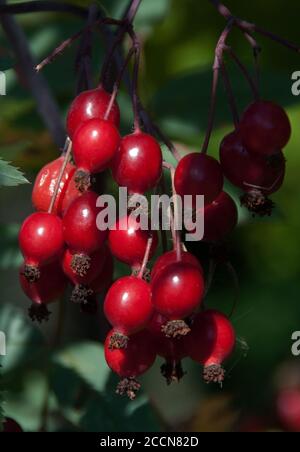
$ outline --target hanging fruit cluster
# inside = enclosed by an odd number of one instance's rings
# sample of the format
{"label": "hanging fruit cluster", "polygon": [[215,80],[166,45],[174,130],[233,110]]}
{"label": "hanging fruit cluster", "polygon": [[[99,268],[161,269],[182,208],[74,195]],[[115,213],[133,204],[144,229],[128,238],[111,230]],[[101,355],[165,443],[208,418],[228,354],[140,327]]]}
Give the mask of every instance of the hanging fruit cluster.
{"label": "hanging fruit cluster", "polygon": [[[196,196],[204,196],[204,242],[218,243],[231,233],[238,223],[238,211],[234,200],[224,190],[224,178],[243,191],[241,201],[253,214],[270,215],[274,205],[268,197],[282,186],[285,173],[285,159],[282,152],[290,137],[291,131],[290,123],[284,110],[274,103],[257,99],[245,111],[240,121],[235,121],[235,131],[225,137],[220,146],[220,162],[207,154],[214,113],[215,99],[212,99],[211,119],[202,152],[189,154],[179,159],[176,169],[164,162],[159,141],[164,141],[177,158],[179,153],[154,124],[145,120],[137,91],[139,60],[140,52],[137,38],[130,26],[129,33],[134,42],[128,58],[135,56],[132,96],[134,115],[134,132],[122,138],[119,132],[120,112],[116,99],[123,69],[112,95],[101,84],[98,88],[85,91],[77,96],[70,107],[67,119],[68,138],[63,156],[47,165],[42,169],[35,182],[32,199],[36,212],[26,219],[20,231],[20,247],[24,257],[24,263],[20,271],[20,280],[24,291],[33,302],[30,312],[32,319],[41,320],[49,315],[47,305],[62,296],[68,283],[73,285],[71,300],[90,312],[97,308],[97,294],[107,291],[104,303],[104,313],[112,328],[105,341],[105,358],[110,368],[121,378],[116,392],[134,398],[140,385],[136,379],[152,366],[157,356],[164,357],[162,372],[168,383],[179,380],[184,374],[181,363],[184,358],[189,357],[204,367],[204,381],[222,383],[225,372],[222,365],[235,349],[236,336],[229,319],[219,311],[205,309],[203,302],[206,288],[204,270],[196,257],[187,251],[180,234],[174,227],[177,213],[175,208],[170,213],[172,228],[173,250],[165,249],[156,261],[148,279],[147,266],[158,250],[159,236],[156,231],[141,229],[138,215],[133,217],[131,209],[108,230],[99,227],[97,219],[101,210],[93,180],[110,168],[114,181],[121,187],[126,187],[130,196],[144,193],[162,186],[163,168],[170,170],[173,194],[192,196],[192,208],[196,207]],[[119,279],[112,284],[114,258],[132,268],[132,274]],[[220,70],[220,42],[223,46],[229,31],[227,26],[216,50]]]}

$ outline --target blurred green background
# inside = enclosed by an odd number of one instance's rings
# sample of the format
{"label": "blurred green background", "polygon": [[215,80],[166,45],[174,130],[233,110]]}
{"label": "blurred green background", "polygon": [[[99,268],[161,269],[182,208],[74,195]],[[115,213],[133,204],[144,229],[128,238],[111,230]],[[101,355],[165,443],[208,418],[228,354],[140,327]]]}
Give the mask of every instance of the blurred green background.
{"label": "blurred green background", "polygon": [[[300,100],[291,94],[291,74],[300,69],[300,56],[265,38],[257,37],[263,49],[260,59],[262,96],[284,105],[294,126],[292,138],[286,150],[287,174],[284,186],[274,197],[277,207],[272,218],[254,219],[241,209],[239,226],[229,241],[231,262],[238,275],[240,288],[239,304],[232,319],[239,337],[239,343],[233,359],[227,364],[228,374],[223,390],[217,387],[206,387],[201,380],[201,369],[188,362],[183,364],[188,373],[180,384],[168,388],[159,373],[159,361],[143,380],[144,393],[133,403],[118,399],[113,390],[115,379],[108,370],[104,361],[100,340],[103,336],[104,326],[101,309],[97,317],[84,316],[73,306],[67,304],[61,348],[53,350],[51,344],[56,328],[57,305],[52,306],[53,316],[48,324],[40,328],[29,323],[26,317],[28,302],[18,286],[18,267],[21,261],[17,245],[18,226],[32,210],[30,196],[32,187],[28,185],[0,189],[0,330],[8,335],[8,356],[1,358],[2,385],[5,390],[3,407],[7,416],[14,417],[27,431],[36,431],[44,425],[46,417],[48,431],[177,431],[235,431],[246,423],[250,429],[280,429],[274,406],[277,388],[286,384],[291,373],[300,379],[297,364],[300,360],[291,356],[291,334],[300,330],[299,280],[300,270],[300,193],[299,186]],[[141,97],[158,124],[184,151],[200,149],[206,128],[214,47],[225,23],[207,0],[143,0],[135,23],[143,44],[143,56],[140,80]],[[0,38],[0,68],[7,75],[7,95],[0,97],[0,157],[21,168],[31,183],[42,165],[57,156],[59,152],[39,115],[31,93],[23,79],[10,43],[1,31]],[[300,45],[299,21],[300,5],[298,1],[273,0],[244,2],[227,0],[226,4],[239,16],[256,23]],[[83,26],[85,20],[68,14],[36,13],[17,16],[17,21],[24,29],[36,62],[40,61],[61,42]],[[75,59],[78,43],[44,70],[44,75],[64,117],[76,90]],[[219,266],[206,304],[230,313],[235,295],[232,279],[225,267]],[[221,84],[218,95],[216,126],[210,147],[210,153],[217,156],[220,140],[232,127],[226,95]],[[248,86],[235,66],[228,60],[228,68],[240,110],[251,100]],[[249,68],[253,72],[252,52],[238,30],[231,34],[230,43]],[[104,53],[101,33],[94,32],[93,63],[96,84]],[[123,133],[131,131],[131,102],[123,89],[120,95]],[[121,17],[128,0],[100,0],[110,17]],[[77,0],[70,3],[86,6],[92,2]],[[124,272],[124,267],[116,267],[116,276]],[[238,200],[238,194],[228,185],[228,189]],[[200,256],[203,251],[199,245],[195,250]]]}

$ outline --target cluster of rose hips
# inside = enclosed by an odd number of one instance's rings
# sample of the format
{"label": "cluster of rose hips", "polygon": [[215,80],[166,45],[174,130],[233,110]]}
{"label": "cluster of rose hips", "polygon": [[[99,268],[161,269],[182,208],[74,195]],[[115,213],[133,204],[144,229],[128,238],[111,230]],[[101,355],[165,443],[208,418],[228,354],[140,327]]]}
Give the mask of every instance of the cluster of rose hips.
{"label": "cluster of rose hips", "polygon": [[[69,280],[73,284],[72,301],[81,305],[82,309],[92,310],[97,306],[96,295],[108,289],[104,304],[104,312],[113,329],[109,333],[105,342],[105,356],[109,367],[122,378],[117,390],[133,399],[140,384],[135,379],[149,369],[158,355],[166,359],[161,371],[169,383],[182,377],[181,360],[188,356],[204,366],[204,378],[206,382],[222,382],[224,378],[223,361],[232,353],[235,343],[235,333],[229,320],[222,313],[202,308],[205,289],[204,271],[198,260],[183,247],[179,236],[173,251],[165,252],[156,262],[151,273],[150,281],[145,279],[145,265],[154,256],[158,243],[158,234],[154,231],[141,229],[138,218],[128,213],[108,231],[98,227],[97,218],[101,208],[97,207],[98,194],[94,191],[93,178],[109,168],[117,184],[127,188],[129,195],[144,194],[158,185],[162,175],[163,161],[160,145],[152,135],[142,132],[137,124],[133,133],[121,139],[119,132],[120,110],[113,96],[100,87],[82,93],[74,100],[68,113],[67,128],[74,164],[63,156],[44,167],[38,176],[34,186],[32,198],[36,212],[26,219],[20,231],[20,247],[24,257],[24,263],[20,272],[20,280],[24,291],[33,302],[30,312],[31,318],[40,320],[48,316],[47,305],[62,295]],[[253,212],[261,215],[271,213],[272,203],[267,197],[278,190],[284,180],[285,160],[281,150],[288,142],[291,130],[289,121],[283,109],[270,102],[256,101],[245,112],[237,130],[223,139],[220,150],[220,162],[204,153],[193,153],[181,158],[174,174],[174,190],[179,195],[204,195],[205,205],[204,214],[205,232],[203,240],[207,242],[219,242],[235,228],[238,219],[237,208],[233,199],[223,191],[224,177],[244,191],[242,202]],[[124,277],[111,284],[113,276],[113,257],[132,267],[132,275]]]}

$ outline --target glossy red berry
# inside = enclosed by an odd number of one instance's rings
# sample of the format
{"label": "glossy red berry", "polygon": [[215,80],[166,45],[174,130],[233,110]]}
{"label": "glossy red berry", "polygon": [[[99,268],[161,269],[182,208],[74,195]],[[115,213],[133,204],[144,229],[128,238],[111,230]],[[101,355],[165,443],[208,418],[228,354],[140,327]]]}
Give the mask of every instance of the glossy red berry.
{"label": "glossy red berry", "polygon": [[181,159],[177,167],[175,174],[175,187],[177,194],[182,196],[187,195],[193,195],[192,201],[194,207],[196,204],[195,195],[204,195],[204,203],[209,204],[217,198],[222,190],[224,181],[222,169],[218,161],[212,157],[202,153],[191,153]]}
{"label": "glossy red berry", "polygon": [[151,292],[150,285],[140,278],[132,276],[128,276],[117,280],[110,288],[106,296],[104,304],[104,312],[107,319],[114,328],[116,333],[112,338],[111,348],[121,348],[126,346],[128,336],[141,330],[147,325],[153,314],[153,307],[151,299]]}
{"label": "glossy red berry", "polygon": [[73,156],[78,169],[75,177],[78,188],[83,191],[90,187],[91,182],[90,181],[89,175],[101,172],[108,168],[111,164],[120,144],[120,136],[118,131],[112,122],[98,119],[92,119],[80,125],[75,134],[73,140]]}
{"label": "glossy red berry", "polygon": [[111,337],[116,331],[111,330],[106,339],[104,347],[105,354],[105,358],[109,367],[122,379],[118,385],[116,392],[121,395],[126,394],[130,399],[134,399],[141,385],[134,379],[146,372],[154,363],[156,356],[155,344],[154,343],[151,335],[146,329],[131,336],[130,340],[127,347],[122,349],[111,349],[110,345],[111,341]]}
{"label": "glossy red berry", "polygon": [[282,185],[285,174],[285,159],[282,152],[269,157],[262,156],[250,153],[242,144],[239,132],[233,132],[225,137],[220,146],[220,160],[225,177],[234,185],[243,190],[248,194],[245,201],[246,206],[255,213],[264,212],[266,201],[266,197],[279,190]]}
{"label": "glossy red berry", "polygon": [[278,416],[284,428],[291,432],[300,432],[300,390],[296,388],[297,389],[286,389],[281,391],[277,397],[276,403],[277,411]]}
{"label": "glossy red berry", "polygon": [[162,271],[160,275],[156,277],[152,284],[152,300],[155,310],[170,320],[164,329],[166,336],[173,337],[185,335],[190,331],[188,326],[183,320],[194,312],[196,308],[200,306],[204,293],[204,280],[202,271],[198,268],[188,263],[178,262],[168,266]]}
{"label": "glossy red berry", "polygon": [[118,151],[114,159],[112,168],[113,176],[119,186],[127,187],[130,194],[138,193],[142,194],[156,186],[162,174],[162,153],[159,143],[150,135],[139,131],[123,138]]}
{"label": "glossy red berry", "polygon": [[[35,209],[40,212],[47,212],[49,208],[56,186],[59,175],[64,161],[64,156],[57,159],[44,166],[39,173],[35,181],[32,194],[32,202]],[[53,208],[52,213],[61,216],[66,211],[71,202],[82,194],[77,190],[74,179],[76,167],[70,163],[67,166],[60,183],[59,190]]]}
{"label": "glossy red berry", "polygon": [[102,210],[96,206],[98,197],[94,192],[87,192],[73,202],[70,206],[63,218],[63,231],[65,241],[73,254],[81,254],[90,255],[101,248],[107,237],[107,231],[100,230],[97,225],[97,216]]}
{"label": "glossy red berry", "polygon": [[[91,119],[104,119],[108,107],[111,99],[111,95],[101,88],[90,90],[83,92],[77,96],[71,105],[68,113],[67,122],[67,130],[70,137],[72,139],[77,129],[85,122]],[[120,122],[120,111],[117,103],[115,101],[108,118],[118,129]]]}
{"label": "glossy red berry", "polygon": [[231,354],[234,350],[236,338],[234,330],[228,318],[222,313],[213,310],[209,310],[204,312],[197,314],[194,319],[191,332],[186,338],[189,354],[194,361],[198,362],[204,366],[204,379],[207,383],[214,382],[223,383],[225,372],[221,365]]}
{"label": "glossy red berry", "polygon": [[87,274],[91,264],[91,255],[101,249],[107,237],[107,230],[102,230],[97,223],[98,214],[101,212],[101,208],[96,207],[98,196],[93,192],[87,192],[77,199],[71,204],[63,218],[63,228],[64,238],[73,256],[71,264],[73,269],[79,274],[83,276]]}
{"label": "glossy red berry", "polygon": [[139,267],[143,260],[145,253],[148,241],[152,234],[153,240],[150,255],[150,259],[154,255],[158,242],[157,231],[151,231],[141,230],[139,221],[132,215],[121,218],[111,229],[109,233],[109,244],[112,254],[119,260],[133,267]]}
{"label": "glossy red berry", "polygon": [[240,124],[240,129],[242,141],[244,145],[249,151],[263,155],[272,155],[285,147],[290,139],[291,131],[291,127],[289,119],[286,113],[282,107],[272,102],[266,101],[256,101],[247,108],[242,117]]}
{"label": "glossy red berry", "polygon": [[106,255],[105,254],[105,250],[101,248],[101,249],[97,251],[90,255],[89,267],[86,272],[84,271],[82,272],[80,268],[76,269],[73,264],[73,259],[74,255],[68,250],[65,251],[62,261],[62,267],[65,274],[70,280],[74,285],[87,285],[94,281],[101,273],[103,269],[104,264]]}
{"label": "glossy red berry", "polygon": [[3,432],[6,433],[19,433],[23,432],[23,431],[20,425],[14,420],[10,418],[6,418],[3,423]]}
{"label": "glossy red berry", "polygon": [[[177,252],[174,250],[168,252],[161,255],[156,261],[151,273],[151,278],[152,284],[155,279],[157,275],[158,277],[166,267],[177,262]],[[193,254],[186,252],[182,250],[181,255],[180,261],[186,263],[193,265],[199,269],[203,274],[203,270],[201,265],[197,258]]]}
{"label": "glossy red berry", "polygon": [[235,202],[230,195],[223,191],[220,196],[211,204],[206,206],[204,210],[204,235],[203,240],[209,242],[214,242],[219,241],[223,239],[229,234],[233,231],[237,224],[238,220],[238,212],[237,207]]}
{"label": "glossy red berry", "polygon": [[48,318],[49,313],[45,305],[46,305],[55,301],[64,293],[67,285],[67,279],[62,270],[59,261],[55,261],[44,265],[40,268],[40,277],[38,281],[30,283],[24,274],[25,266],[22,266],[19,274],[21,287],[29,299],[33,302],[33,306],[30,308],[29,312],[31,319],[41,321]]}
{"label": "glossy red berry", "polygon": [[62,224],[62,220],[57,215],[46,213],[34,213],[27,218],[21,227],[19,235],[19,240],[20,248],[25,260],[25,266],[24,273],[29,281],[35,281],[39,279],[39,267],[42,265],[60,257],[64,250],[64,241]]}
{"label": "glossy red berry", "polygon": [[163,331],[164,327],[168,322],[168,319],[160,314],[154,313],[151,320],[148,325],[147,328],[151,333],[155,342],[157,354],[165,359],[165,363],[161,366],[161,373],[166,378],[167,384],[171,384],[173,382],[179,382],[184,375],[184,372],[182,368],[181,361],[188,356],[185,338],[182,338],[181,340],[169,338],[166,337]]}

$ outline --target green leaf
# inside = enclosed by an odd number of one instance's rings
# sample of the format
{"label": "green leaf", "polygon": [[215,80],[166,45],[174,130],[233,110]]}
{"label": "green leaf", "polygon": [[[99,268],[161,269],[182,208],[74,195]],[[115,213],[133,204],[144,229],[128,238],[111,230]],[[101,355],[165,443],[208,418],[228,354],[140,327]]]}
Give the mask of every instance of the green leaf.
{"label": "green leaf", "polygon": [[18,169],[10,165],[10,163],[0,159],[0,186],[17,186],[17,185],[29,183],[29,182],[24,176],[22,172]]}
{"label": "green leaf", "polygon": [[44,348],[45,346],[43,337],[41,332],[27,319],[26,312],[19,309],[14,306],[6,304],[0,305],[0,331],[4,332],[6,336],[6,356],[0,356],[0,362],[3,366],[3,373],[5,375],[13,371],[15,376],[17,375],[16,370],[28,365],[37,359],[43,356]]}
{"label": "green leaf", "polygon": [[105,361],[103,347],[100,343],[92,342],[83,342],[81,343],[76,343],[69,346],[58,352],[54,358],[54,362],[74,371],[92,388],[97,391],[101,391],[104,389],[109,373],[109,369]]}
{"label": "green leaf", "polygon": [[[94,342],[84,342],[73,344],[56,353],[53,359],[54,363],[51,386],[65,417],[77,424],[76,418],[81,410],[79,424],[86,432],[113,431],[157,431],[159,427],[151,408],[146,397],[142,393],[134,402],[116,395],[115,390],[118,378],[112,374],[106,363],[102,344]],[[81,406],[76,412],[74,408],[78,405],[78,397],[80,393]]]}
{"label": "green leaf", "polygon": [[6,225],[0,225],[0,269],[5,270],[9,268],[18,268],[22,261],[22,256],[19,249],[18,244],[18,237],[20,226],[21,225],[13,223]]}

